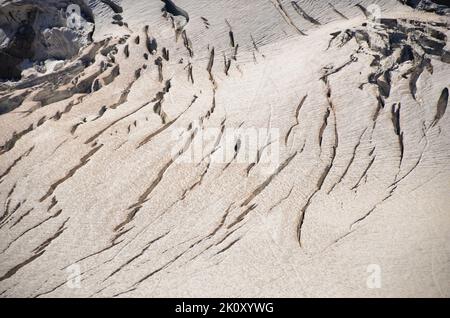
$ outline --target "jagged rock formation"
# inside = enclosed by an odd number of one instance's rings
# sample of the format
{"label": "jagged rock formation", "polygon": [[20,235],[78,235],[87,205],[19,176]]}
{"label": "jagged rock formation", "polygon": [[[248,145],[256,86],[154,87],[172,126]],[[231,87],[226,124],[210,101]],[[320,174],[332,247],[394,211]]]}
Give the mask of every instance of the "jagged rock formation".
{"label": "jagged rock formation", "polygon": [[[98,296],[291,296],[449,296],[450,119],[447,111],[450,70],[449,21],[448,8],[417,1],[378,0],[371,1],[199,0],[137,1],[133,0],[47,1],[48,9],[39,1],[0,1],[0,167],[0,293],[1,297]],[[371,263],[381,268],[382,289],[370,289],[366,283]],[[73,2],[80,7],[81,26],[75,29],[63,14]],[[255,129],[261,132],[255,156],[249,159],[246,133]],[[80,289],[66,283],[74,264],[81,271]]]}
{"label": "jagged rock formation", "polygon": [[450,10],[448,6],[448,2],[445,0],[402,0],[402,2],[414,8],[443,15],[448,15],[450,12]]}
{"label": "jagged rock formation", "polygon": [[[90,36],[93,30],[93,17],[90,8],[82,1],[52,1],[40,2],[23,0],[25,1],[3,1],[0,10],[0,54],[2,61],[0,68],[0,79],[8,79],[17,80],[21,78],[23,69],[27,65],[22,65],[25,61],[36,62],[51,59],[65,60],[73,57],[78,53],[79,49],[90,42]],[[76,22],[68,20],[71,9],[75,4],[79,10],[77,26],[69,27]]]}

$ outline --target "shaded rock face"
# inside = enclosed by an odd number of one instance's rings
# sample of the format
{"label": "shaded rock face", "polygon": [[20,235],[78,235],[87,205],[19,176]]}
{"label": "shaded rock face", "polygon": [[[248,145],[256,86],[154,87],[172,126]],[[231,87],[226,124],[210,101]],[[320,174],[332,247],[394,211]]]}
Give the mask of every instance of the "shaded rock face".
{"label": "shaded rock face", "polygon": [[24,59],[28,59],[34,57],[33,43],[35,39],[36,35],[32,25],[28,21],[24,21],[17,29],[10,40],[8,44],[4,49],[0,50],[0,55],[2,62],[0,65],[0,78],[18,80],[21,76],[21,72],[19,65]]}
{"label": "shaded rock face", "polygon": [[450,4],[448,0],[404,0],[403,2],[408,5],[415,8],[426,11],[431,12],[433,12],[442,15],[449,14],[450,12]]}
{"label": "shaded rock face", "polygon": [[23,59],[28,58],[32,58],[34,54],[33,45],[32,45],[35,39],[36,35],[32,25],[27,20],[21,24],[14,35],[12,39],[11,44],[6,51],[10,55]]}
{"label": "shaded rock face", "polygon": [[7,79],[15,80],[19,80],[21,76],[21,70],[19,70],[17,66],[20,64],[21,60],[17,58],[10,56],[9,55],[5,53],[0,51],[0,58],[2,62],[0,65],[0,78]]}
{"label": "shaded rock face", "polygon": [[[80,49],[91,41],[91,35],[93,31],[93,18],[90,9],[81,1],[5,1],[4,5],[0,7],[0,54],[2,61],[0,68],[0,79],[7,80],[17,80],[21,78],[22,70],[21,64],[26,60],[33,62],[39,62],[48,59],[57,59],[62,60],[69,59],[76,55]],[[70,23],[68,7],[75,4],[79,10],[79,19],[74,23]]]}

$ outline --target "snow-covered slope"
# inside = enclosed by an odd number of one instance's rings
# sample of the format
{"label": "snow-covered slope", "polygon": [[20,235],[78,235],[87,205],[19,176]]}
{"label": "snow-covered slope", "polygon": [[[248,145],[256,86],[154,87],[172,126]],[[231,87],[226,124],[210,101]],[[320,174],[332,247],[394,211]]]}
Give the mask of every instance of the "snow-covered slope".
{"label": "snow-covered slope", "polygon": [[1,297],[222,296],[248,297],[271,296],[300,297],[325,296],[450,296],[450,119],[447,110],[450,73],[449,18],[446,8],[413,1],[379,0],[375,1],[195,0],[158,1],[122,0],[57,1],[11,0],[0,2],[0,113],[0,293]]}

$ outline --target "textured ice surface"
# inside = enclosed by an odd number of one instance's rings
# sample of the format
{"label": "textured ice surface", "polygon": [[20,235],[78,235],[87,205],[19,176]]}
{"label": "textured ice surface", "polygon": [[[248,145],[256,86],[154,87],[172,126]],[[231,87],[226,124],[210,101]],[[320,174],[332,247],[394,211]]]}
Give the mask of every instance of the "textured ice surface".
{"label": "textured ice surface", "polygon": [[[251,297],[273,296],[296,297],[363,296],[367,297],[450,296],[450,117],[447,109],[450,73],[449,18],[446,7],[392,0],[291,1],[279,0],[193,0],[15,1],[0,1],[0,73],[8,75],[0,85],[0,297],[224,296]],[[255,161],[243,160],[248,150],[244,132],[268,132],[257,143]],[[81,27],[75,29],[66,14],[69,4],[79,4]],[[217,157],[226,149],[231,153],[223,160]],[[199,151],[198,161],[186,159]],[[234,139],[227,138],[229,132],[237,132]]]}

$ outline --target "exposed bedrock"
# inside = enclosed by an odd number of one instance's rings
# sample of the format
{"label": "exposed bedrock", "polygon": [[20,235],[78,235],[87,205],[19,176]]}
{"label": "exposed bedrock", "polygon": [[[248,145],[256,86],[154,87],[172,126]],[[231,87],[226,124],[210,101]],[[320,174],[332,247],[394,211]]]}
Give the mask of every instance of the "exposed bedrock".
{"label": "exposed bedrock", "polygon": [[450,13],[449,1],[447,0],[402,0],[404,3],[412,7],[420,9],[425,11],[434,12],[442,15]]}
{"label": "exposed bedrock", "polygon": [[0,1],[0,54],[2,62],[0,66],[0,79],[7,80],[17,80],[21,78],[23,70],[36,63],[42,62],[49,59],[64,60],[74,57],[82,47],[91,42],[91,36],[94,29],[94,18],[91,10],[83,0],[38,1],[25,0],[21,1]]}

